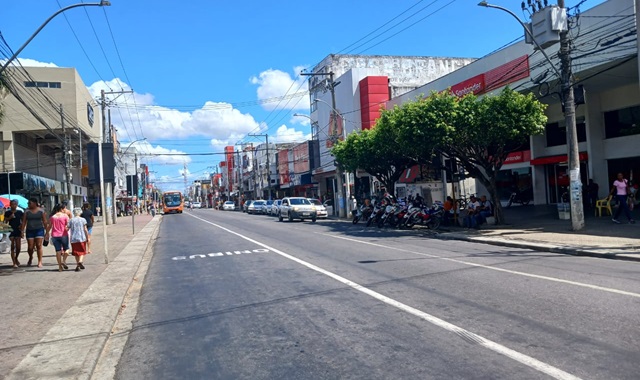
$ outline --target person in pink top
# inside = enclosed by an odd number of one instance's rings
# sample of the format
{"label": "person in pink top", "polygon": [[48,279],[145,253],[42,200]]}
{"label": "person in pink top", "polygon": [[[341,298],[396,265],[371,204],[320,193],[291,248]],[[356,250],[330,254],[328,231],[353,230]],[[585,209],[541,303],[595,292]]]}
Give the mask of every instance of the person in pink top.
{"label": "person in pink top", "polygon": [[614,223],[619,224],[618,218],[623,210],[624,210],[626,216],[631,224],[636,223],[632,218],[627,202],[627,197],[630,193],[630,186],[628,181],[624,177],[622,173],[617,173],[617,179],[613,182],[613,186],[611,190],[610,195],[615,195],[618,202],[618,208],[612,220]]}
{"label": "person in pink top", "polygon": [[67,270],[66,259],[68,255],[67,251],[69,248],[68,224],[69,218],[66,212],[66,207],[61,204],[55,205],[55,207],[50,218],[51,232],[51,239],[56,251],[56,257],[60,271]]}

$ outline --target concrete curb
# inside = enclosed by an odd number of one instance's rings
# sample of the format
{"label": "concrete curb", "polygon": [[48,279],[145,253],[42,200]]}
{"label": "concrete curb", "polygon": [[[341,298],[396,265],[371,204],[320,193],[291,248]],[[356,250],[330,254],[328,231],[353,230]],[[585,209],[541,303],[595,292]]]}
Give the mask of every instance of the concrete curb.
{"label": "concrete curb", "polygon": [[557,253],[578,256],[584,256],[611,259],[640,262],[640,250],[637,254],[625,253],[600,252],[596,250],[585,249],[581,247],[564,247],[556,245],[544,243],[535,243],[531,242],[507,240],[503,239],[483,237],[473,237],[454,233],[452,234],[434,234],[434,237],[444,240],[456,240],[487,244],[506,247],[528,249],[536,251]]}
{"label": "concrete curb", "polygon": [[40,341],[7,377],[7,379],[89,379],[108,339],[122,307],[124,299],[138,269],[155,230],[159,227],[161,217],[156,217],[147,224],[76,301],[74,305],[60,318]]}

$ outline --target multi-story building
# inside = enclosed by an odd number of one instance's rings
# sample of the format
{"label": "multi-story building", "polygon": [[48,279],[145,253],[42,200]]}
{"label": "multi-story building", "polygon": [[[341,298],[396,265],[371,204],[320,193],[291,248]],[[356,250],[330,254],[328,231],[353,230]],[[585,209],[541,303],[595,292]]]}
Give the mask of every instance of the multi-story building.
{"label": "multi-story building", "polygon": [[[375,56],[330,55],[313,68],[310,79],[311,114],[312,136],[317,142],[319,162],[313,169],[313,178],[318,184],[318,191],[324,199],[332,199],[343,208],[349,203],[339,197],[341,193],[337,187],[336,168],[330,150],[337,139],[342,139],[349,133],[371,128],[373,124],[388,100],[406,93],[468,65],[475,60],[470,58]],[[342,182],[351,184],[349,192],[360,198],[371,195],[375,191],[376,181],[365,173],[356,173],[344,178]],[[334,81],[332,84],[329,73],[333,73]]]}
{"label": "multi-story building", "polygon": [[[0,126],[2,133],[2,173],[0,177],[0,194],[18,194],[28,197],[36,197],[49,208],[54,204],[63,200],[71,200],[74,206],[78,206],[89,196],[87,179],[88,169],[86,158],[86,143],[97,142],[100,136],[100,126],[96,110],[97,106],[75,68],[39,67],[16,68],[10,67],[3,75],[11,82],[22,102],[9,92],[1,101],[4,113]],[[65,182],[70,182],[70,189],[66,189]],[[65,138],[67,142],[67,150],[65,151]]]}

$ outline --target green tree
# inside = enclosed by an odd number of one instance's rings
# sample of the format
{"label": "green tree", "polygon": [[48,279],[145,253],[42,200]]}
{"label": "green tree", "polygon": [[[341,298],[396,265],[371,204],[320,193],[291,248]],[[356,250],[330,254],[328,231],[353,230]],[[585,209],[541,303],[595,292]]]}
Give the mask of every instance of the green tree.
{"label": "green tree", "polygon": [[417,163],[415,159],[408,157],[405,153],[407,145],[402,137],[397,123],[403,118],[398,116],[404,112],[400,106],[390,110],[383,110],[380,118],[373,129],[350,134],[345,141],[338,142],[331,151],[340,167],[344,170],[355,172],[357,169],[361,169],[374,176],[383,183],[388,193],[395,195],[395,185],[404,171]]}
{"label": "green tree", "polygon": [[[456,100],[457,107],[450,112],[453,128],[441,148],[442,153],[450,157],[455,157],[464,167],[467,172],[485,186],[495,206],[494,212],[497,224],[503,224],[505,220],[496,185],[496,177],[509,153],[529,146],[529,136],[543,134],[547,118],[544,113],[546,106],[538,101],[533,94],[521,94],[507,87],[498,95],[484,97],[479,99],[471,94]],[[439,96],[440,101],[449,109],[450,103],[446,96]]]}

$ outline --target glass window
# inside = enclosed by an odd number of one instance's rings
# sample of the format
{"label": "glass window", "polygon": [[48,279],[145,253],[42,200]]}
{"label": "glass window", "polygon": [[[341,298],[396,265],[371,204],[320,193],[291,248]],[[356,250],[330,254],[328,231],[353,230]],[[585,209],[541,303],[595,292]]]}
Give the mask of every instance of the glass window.
{"label": "glass window", "polygon": [[605,120],[605,138],[612,138],[638,134],[640,134],[640,105],[619,110],[604,112]]}
{"label": "glass window", "polygon": [[47,88],[49,87],[49,83],[47,82],[36,82],[36,87],[43,88]]}
{"label": "glass window", "polygon": [[61,88],[61,82],[49,82],[49,88]]}
{"label": "glass window", "polygon": [[25,87],[36,87],[36,82],[30,81],[26,82],[24,82]]}
{"label": "glass window", "polygon": [[[548,148],[549,147],[562,145],[566,145],[566,130],[565,126],[561,124],[556,122],[545,125],[545,134]],[[583,142],[587,141],[586,130],[586,124],[583,122],[577,122],[576,127],[578,142]]]}

